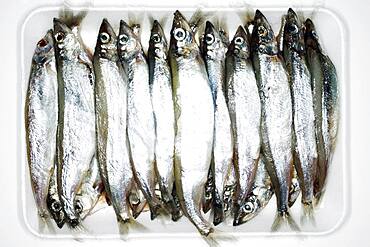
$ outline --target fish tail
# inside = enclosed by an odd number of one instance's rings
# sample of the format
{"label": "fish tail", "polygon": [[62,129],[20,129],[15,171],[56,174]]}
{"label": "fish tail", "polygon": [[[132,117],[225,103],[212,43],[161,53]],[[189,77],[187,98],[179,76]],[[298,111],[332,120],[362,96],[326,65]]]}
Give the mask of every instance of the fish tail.
{"label": "fish tail", "polygon": [[80,25],[83,20],[86,16],[87,14],[87,10],[83,10],[81,11],[75,12],[70,8],[66,6],[59,11],[59,16],[60,20],[64,23],[70,28],[76,27]]}
{"label": "fish tail", "polygon": [[279,230],[284,224],[288,225],[291,230],[298,232],[300,232],[300,228],[289,213],[288,211],[278,211],[272,226],[271,229],[272,232],[280,231]]}
{"label": "fish tail", "polygon": [[210,16],[210,14],[205,14],[202,10],[198,8],[193,14],[190,19],[189,22],[191,28],[194,33],[195,33],[199,30],[202,29],[201,27]]}
{"label": "fish tail", "polygon": [[82,241],[81,235],[88,235],[92,233],[88,228],[81,223],[77,224],[79,225],[73,226],[69,225],[69,228],[74,239],[74,240],[78,241]]}
{"label": "fish tail", "polygon": [[306,225],[304,224],[310,223],[314,226],[316,226],[316,223],[314,213],[314,207],[312,202],[310,203],[305,203],[301,205],[303,205],[302,209],[302,213],[300,221],[301,221],[301,225]]}
{"label": "fish tail", "polygon": [[135,231],[146,232],[150,231],[146,227],[135,220],[131,218],[129,218],[122,220],[117,218],[117,222],[121,239],[125,241],[128,240],[128,236],[130,231],[134,230]]}
{"label": "fish tail", "polygon": [[38,218],[38,226],[39,232],[44,233],[46,230],[51,233],[56,233],[55,227],[53,225],[50,218],[48,217],[39,215]]}

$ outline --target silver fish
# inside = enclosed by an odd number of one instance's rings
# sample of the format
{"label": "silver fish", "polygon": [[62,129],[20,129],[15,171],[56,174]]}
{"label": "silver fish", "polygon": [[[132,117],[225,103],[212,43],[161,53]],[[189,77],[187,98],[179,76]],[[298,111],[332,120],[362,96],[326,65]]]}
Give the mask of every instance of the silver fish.
{"label": "silver fish", "polygon": [[[54,21],[54,31],[56,59],[58,80],[58,99],[59,113],[58,136],[57,140],[58,144],[58,172],[57,181],[60,198],[65,213],[71,226],[75,227],[79,224],[80,220],[79,216],[75,209],[75,198],[78,190],[85,175],[88,171],[96,150],[94,95],[94,85],[95,81],[91,59],[84,46],[78,32],[78,26],[68,26],[60,20],[55,18]],[[77,16],[75,20],[79,20]]]}
{"label": "silver fish", "polygon": [[234,164],[237,183],[236,203],[234,211],[234,225],[238,225],[240,220],[239,218],[239,211],[244,209],[242,207],[247,196],[251,191],[257,168],[258,161],[260,153],[260,147],[261,143],[260,136],[261,112],[261,104],[254,72],[250,56],[250,51],[249,38],[241,25],[239,26],[233,39],[228,49],[226,61],[226,78],[228,94],[228,103],[231,119],[233,132],[234,146]]}
{"label": "silver fish", "polygon": [[294,147],[293,152],[294,163],[302,192],[302,203],[308,205],[312,203],[313,197],[314,178],[316,169],[317,159],[317,155],[315,131],[315,120],[314,115],[310,73],[306,65],[305,58],[305,50],[302,30],[299,23],[298,18],[293,10],[289,9],[286,17],[286,22],[284,26],[283,41],[283,55],[285,63],[289,76],[292,97],[293,113],[293,143]]}
{"label": "silver fish", "polygon": [[306,57],[311,75],[311,84],[313,92],[313,101],[315,118],[316,138],[318,157],[317,169],[314,188],[314,195],[318,202],[324,192],[328,169],[333,155],[336,143],[339,121],[339,97],[338,78],[335,66],[323,50],[319,42],[318,37],[313,22],[308,18],[305,23],[305,33]]}
{"label": "silver fish", "polygon": [[196,227],[201,234],[206,236],[210,234],[213,230],[209,223],[205,220],[200,211],[204,185],[207,179],[207,174],[212,156],[214,116],[214,108],[212,94],[207,76],[207,72],[192,30],[189,24],[183,15],[179,11],[175,11],[171,34],[169,57],[172,72],[176,127],[175,128],[175,179],[177,192],[183,212]]}
{"label": "silver fish", "polygon": [[266,169],[262,158],[260,157],[257,170],[252,190],[248,195],[244,203],[238,213],[238,225],[242,224],[252,219],[256,216],[263,210],[270,200],[273,194],[274,194],[271,180]]}
{"label": "silver fish", "polygon": [[76,195],[76,199],[75,208],[81,220],[85,219],[88,215],[92,214],[97,208],[97,204],[100,202],[103,197],[104,186],[99,172],[98,162],[95,156],[90,165],[90,167],[87,173],[84,177],[82,181],[81,186],[79,190]]}
{"label": "silver fish", "polygon": [[96,45],[93,62],[96,79],[95,94],[96,109],[97,129],[97,144],[100,173],[104,183],[109,199],[112,204],[119,222],[128,222],[131,218],[128,201],[129,194],[132,186],[133,176],[130,160],[127,133],[127,78],[124,72],[118,56],[117,45],[117,36],[108,21],[104,19],[101,24]]}
{"label": "silver fish", "polygon": [[57,79],[55,59],[53,43],[52,30],[49,30],[43,38],[38,42],[33,56],[25,105],[25,122],[28,163],[33,193],[39,215],[43,220],[50,215],[47,206],[46,199],[48,194],[49,182],[53,174],[56,150],[56,139],[58,115],[58,108]]}
{"label": "silver fish", "polygon": [[148,53],[149,75],[149,80],[154,114],[156,135],[155,152],[157,179],[161,193],[161,197],[171,214],[174,221],[178,220],[181,217],[180,212],[175,203],[171,194],[173,189],[174,179],[174,141],[175,135],[174,110],[172,92],[172,84],[171,73],[168,61],[168,50],[166,37],[160,24],[157,20],[154,20],[150,36]]}
{"label": "silver fish", "polygon": [[215,112],[214,113],[214,131],[212,167],[214,188],[213,201],[214,217],[213,224],[217,225],[224,220],[223,195],[228,172],[231,168],[232,164],[233,148],[231,122],[225,96],[225,59],[227,47],[218,30],[213,25],[213,24],[207,20],[204,37],[201,48],[205,62],[209,80],[212,92]]}
{"label": "silver fish", "polygon": [[267,170],[271,178],[277,199],[277,209],[280,217],[288,216],[288,201],[293,169],[292,148],[292,103],[289,84],[288,77],[282,62],[278,55],[278,46],[272,29],[267,20],[261,12],[257,9],[254,19],[254,25],[251,40],[252,59],[260,95],[262,108],[261,135],[262,139],[262,152]]}
{"label": "silver fish", "polygon": [[128,112],[127,129],[130,147],[132,162],[133,173],[139,187],[142,191],[149,205],[151,212],[151,220],[157,216],[158,212],[162,205],[155,195],[155,161],[154,157],[155,147],[155,126],[153,110],[149,86],[149,70],[147,62],[138,34],[125,22],[121,20],[118,42],[118,55],[128,77],[128,90],[127,94],[128,100]]}
{"label": "silver fish", "polygon": [[57,168],[56,159],[54,164],[52,176],[50,178],[49,184],[48,193],[46,201],[48,209],[53,219],[59,228],[61,228],[64,226],[66,218],[65,219],[65,214],[63,210],[58,192],[57,183]]}

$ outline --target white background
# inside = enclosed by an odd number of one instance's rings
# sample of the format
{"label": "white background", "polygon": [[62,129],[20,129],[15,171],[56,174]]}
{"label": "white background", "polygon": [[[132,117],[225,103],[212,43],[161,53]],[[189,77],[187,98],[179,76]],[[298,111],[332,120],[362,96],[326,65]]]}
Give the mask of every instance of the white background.
{"label": "white background", "polygon": [[[351,155],[350,170],[350,206],[349,213],[343,225],[333,233],[324,236],[300,238],[296,237],[254,237],[242,238],[228,243],[222,242],[223,245],[278,246],[325,246],[329,244],[337,246],[360,245],[367,245],[370,239],[369,232],[370,224],[369,197],[367,193],[370,186],[370,161],[367,152],[369,137],[369,132],[367,128],[370,124],[369,111],[367,107],[370,102],[368,94],[370,85],[365,79],[367,75],[370,43],[367,16],[370,10],[370,3],[358,1],[330,1],[305,1],[306,4],[312,3],[329,8],[339,14],[347,25],[350,45],[349,58],[349,72],[350,82],[342,82],[350,84],[350,117],[351,135],[346,146]],[[200,238],[165,238],[135,239],[125,243],[121,240],[113,241],[85,240],[81,243],[74,240],[48,240],[37,238],[28,232],[21,222],[19,194],[20,196],[19,169],[17,159],[19,155],[17,146],[20,130],[17,124],[18,106],[17,92],[19,85],[20,64],[18,60],[20,43],[18,38],[20,22],[29,11],[39,6],[50,4],[51,1],[42,0],[36,1],[19,0],[1,3],[0,23],[2,24],[0,62],[0,104],[2,121],[0,121],[0,168],[0,186],[3,190],[2,199],[0,205],[0,246],[7,246],[24,245],[31,246],[101,246],[102,244],[112,246],[123,246],[159,245],[163,246],[184,245],[204,246],[208,245]],[[177,6],[175,4],[186,5],[179,0],[175,2],[162,0],[159,4]],[[248,1],[255,6],[269,5],[269,1]],[[279,1],[281,6],[301,6],[290,1]],[[147,5],[158,3],[146,1],[136,0],[135,5],[147,2]],[[200,1],[187,0],[186,4],[189,6]],[[213,4],[219,2],[218,6],[224,1],[213,1]],[[240,5],[241,0],[232,4]],[[210,5],[210,1],[204,3]]]}

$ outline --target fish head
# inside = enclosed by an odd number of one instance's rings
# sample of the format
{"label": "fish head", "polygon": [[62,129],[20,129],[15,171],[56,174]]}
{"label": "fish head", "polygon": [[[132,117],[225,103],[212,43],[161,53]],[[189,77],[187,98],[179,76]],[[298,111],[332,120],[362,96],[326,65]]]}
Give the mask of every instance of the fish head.
{"label": "fish head", "polygon": [[293,49],[298,52],[303,52],[304,50],[304,42],[302,29],[300,27],[298,18],[295,12],[290,8],[289,9],[286,16],[285,17],[285,21],[283,37],[283,41],[284,45],[290,49]]}
{"label": "fish head", "polygon": [[81,45],[75,33],[64,23],[59,19],[55,18],[54,18],[53,22],[54,26],[53,32],[56,52],[60,57],[67,58],[71,57],[82,49]]}
{"label": "fish head", "polygon": [[306,47],[307,48],[311,48],[315,50],[317,49],[321,49],[319,43],[319,38],[316,31],[314,24],[311,19],[308,18],[305,22],[304,27],[304,39]]}
{"label": "fish head", "polygon": [[195,35],[189,23],[183,15],[177,10],[174,14],[173,25],[172,24],[170,43],[170,49],[171,53],[177,56],[189,56],[195,51],[199,50],[198,46],[195,40]]}
{"label": "fish head", "polygon": [[265,16],[258,10],[256,10],[253,22],[253,28],[251,36],[251,49],[254,51],[259,51],[260,53],[274,55],[278,53],[278,48],[277,44],[272,27],[271,26]]}
{"label": "fish head", "polygon": [[154,56],[151,57],[156,57],[160,59],[166,59],[167,57],[167,41],[163,30],[161,25],[160,24],[157,20],[154,20],[151,32],[149,43],[149,49],[148,53],[149,53]]}
{"label": "fish head", "polygon": [[236,226],[240,225],[250,220],[256,216],[258,212],[260,207],[260,203],[257,195],[253,194],[249,196],[248,197],[245,202],[235,207],[235,209],[233,225]]}
{"label": "fish head", "polygon": [[229,46],[228,51],[228,55],[232,55],[241,58],[245,58],[245,59],[249,58],[250,54],[249,38],[247,34],[242,26],[239,26]]}
{"label": "fish head", "polygon": [[207,21],[204,35],[201,41],[201,50],[205,57],[210,58],[208,59],[220,60],[224,59],[227,49],[227,47],[224,42],[223,37],[223,33],[220,33],[220,31],[216,29],[212,23],[208,21]]}
{"label": "fish head", "polygon": [[65,214],[62,208],[61,202],[49,194],[46,201],[47,205],[47,206],[52,217],[56,223],[59,228],[62,228],[65,223],[66,219]]}
{"label": "fish head", "polygon": [[142,47],[138,31],[137,31],[139,28],[138,24],[134,27],[129,26],[125,21],[121,20],[119,34],[117,43],[118,53],[121,59],[126,60],[130,59],[134,57],[139,53],[142,51]]}
{"label": "fish head", "polygon": [[48,31],[44,37],[38,41],[33,57],[33,62],[37,64],[46,64],[54,58],[54,49],[53,32],[52,30],[48,30]]}
{"label": "fish head", "polygon": [[96,45],[95,52],[96,55],[102,58],[108,59],[113,60],[111,59],[116,59],[117,55],[117,37],[112,27],[107,20],[107,19],[104,18],[102,22],[100,27]]}

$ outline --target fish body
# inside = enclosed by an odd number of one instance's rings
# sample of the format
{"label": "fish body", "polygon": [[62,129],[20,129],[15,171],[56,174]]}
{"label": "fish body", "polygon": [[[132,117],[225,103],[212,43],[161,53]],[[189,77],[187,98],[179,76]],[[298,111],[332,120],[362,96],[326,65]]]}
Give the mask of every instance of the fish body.
{"label": "fish body", "polygon": [[56,148],[56,139],[58,115],[58,108],[57,77],[52,32],[50,29],[45,36],[39,41],[33,55],[25,106],[25,122],[28,163],[33,193],[39,216],[44,219],[50,216],[47,205],[46,199],[48,194],[49,182],[52,176],[55,162]]}
{"label": "fish body", "polygon": [[234,164],[237,183],[236,203],[234,215],[234,224],[238,224],[240,219],[237,218],[247,196],[251,191],[257,168],[258,161],[260,153],[260,147],[261,143],[260,136],[261,112],[261,104],[254,72],[250,56],[249,38],[243,28],[240,25],[228,49],[227,55],[226,70],[228,97],[228,103],[231,119],[233,132],[234,146]]}
{"label": "fish body", "polygon": [[127,135],[127,79],[121,64],[119,60],[117,48],[117,36],[108,21],[104,19],[100,27],[94,57],[94,69],[96,77],[95,97],[96,105],[97,133],[97,144],[100,173],[102,178],[109,198],[112,204],[119,222],[127,222],[130,218],[130,213],[128,199],[133,180],[133,174],[130,161],[129,146]]}
{"label": "fish body", "polygon": [[77,27],[67,26],[63,21],[54,18],[54,31],[58,84],[58,107],[59,105],[57,148],[58,164],[57,181],[59,194],[63,209],[69,222],[72,227],[76,227],[80,223],[80,218],[75,209],[75,202],[76,194],[80,187],[83,179],[88,171],[96,150],[95,118],[94,95],[94,88],[95,80],[91,58],[86,50],[78,33],[76,33]]}
{"label": "fish body", "polygon": [[202,53],[205,63],[212,92],[214,107],[214,131],[212,167],[211,171],[214,185],[213,192],[214,225],[221,223],[224,219],[223,195],[228,172],[231,168],[232,164],[233,148],[231,122],[225,95],[225,58],[227,47],[218,31],[211,22],[207,21],[205,31],[204,38],[202,44]]}
{"label": "fish body", "polygon": [[288,77],[282,62],[278,55],[278,49],[272,28],[261,12],[257,9],[254,20],[254,24],[251,40],[252,59],[260,95],[262,110],[261,128],[262,150],[265,165],[272,181],[277,200],[277,210],[281,216],[286,215],[289,207],[288,204],[289,192],[293,170],[292,147],[292,104]]}
{"label": "fish body", "polygon": [[149,205],[151,212],[151,219],[154,219],[162,205],[155,195],[155,130],[155,126],[153,110],[149,86],[149,68],[140,40],[136,31],[129,26],[123,21],[121,21],[120,30],[118,41],[118,52],[120,60],[128,77],[127,106],[127,131],[129,140],[132,163],[133,174],[139,187],[142,191]]}
{"label": "fish body", "polygon": [[207,236],[214,230],[201,214],[200,209],[203,193],[204,185],[207,179],[207,175],[210,165],[212,155],[214,120],[214,107],[211,89],[208,81],[206,68],[195,40],[194,34],[189,24],[183,15],[177,10],[174,15],[173,25],[171,30],[171,34],[169,58],[171,67],[173,83],[173,93],[175,109],[175,177],[177,193],[183,212],[196,227],[201,234]]}
{"label": "fish body", "polygon": [[305,23],[305,40],[306,58],[311,75],[311,85],[313,93],[313,101],[316,135],[317,153],[318,157],[314,188],[314,196],[319,201],[323,192],[324,192],[329,165],[331,161],[334,152],[338,130],[339,120],[339,99],[338,78],[336,69],[330,58],[324,52],[319,42],[318,37],[313,22],[308,18]]}
{"label": "fish body", "polygon": [[302,192],[302,204],[311,204],[313,199],[313,191],[316,168],[317,155],[315,129],[315,121],[313,105],[313,100],[311,86],[311,78],[310,73],[306,65],[305,56],[305,50],[303,36],[303,32],[300,26],[297,16],[293,10],[289,8],[286,19],[283,36],[283,50],[282,52],[289,77],[292,98],[293,114],[293,151],[294,163]]}
{"label": "fish body", "polygon": [[161,193],[161,197],[163,201],[172,215],[172,219],[176,221],[180,216],[179,208],[177,208],[172,195],[174,180],[174,146],[175,134],[174,109],[172,93],[172,84],[171,73],[168,61],[168,51],[166,38],[162,28],[159,22],[156,19],[153,23],[149,44],[148,55],[150,89],[154,115],[156,136],[155,145],[155,154],[157,179]]}

